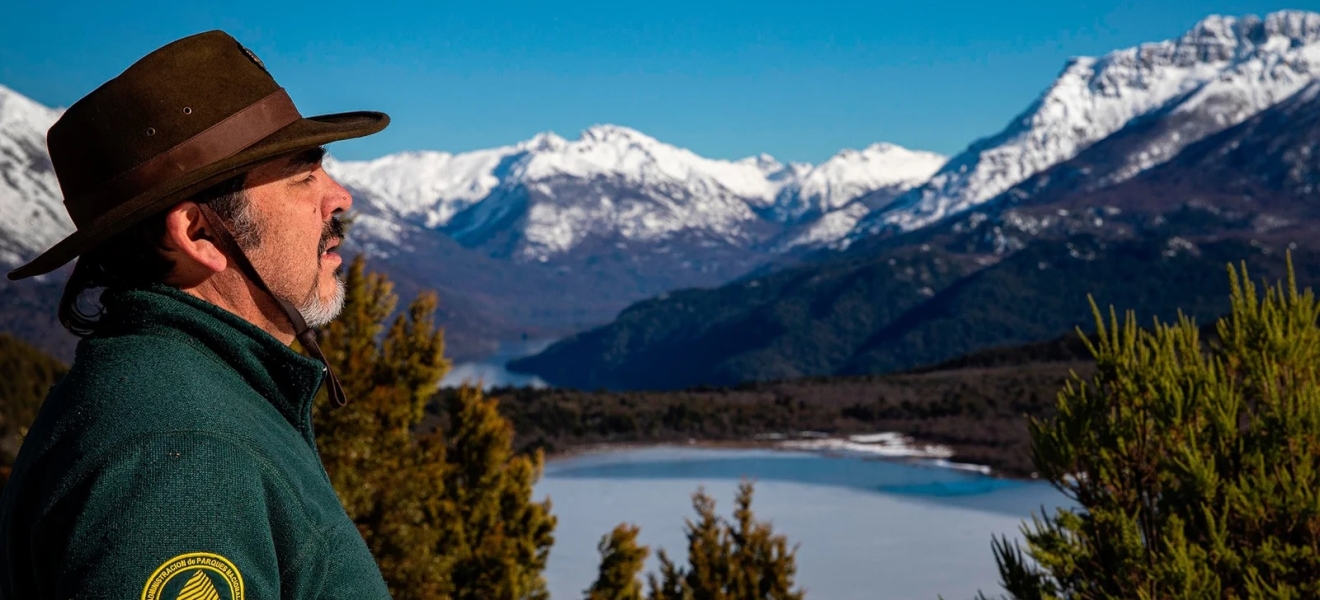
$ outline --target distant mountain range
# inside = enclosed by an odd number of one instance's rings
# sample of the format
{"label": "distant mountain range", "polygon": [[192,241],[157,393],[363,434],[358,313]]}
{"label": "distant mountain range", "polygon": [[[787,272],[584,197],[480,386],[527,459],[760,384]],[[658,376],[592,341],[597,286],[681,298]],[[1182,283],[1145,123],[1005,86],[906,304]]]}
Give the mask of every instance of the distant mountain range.
{"label": "distant mountain range", "polygon": [[[1223,262],[1246,258],[1267,273],[1278,273],[1282,248],[1310,258],[1320,134],[1313,127],[1320,67],[1320,14],[1285,10],[1262,18],[1207,17],[1179,38],[1069,61],[1054,83],[999,133],[978,140],[953,158],[883,144],[841,152],[819,165],[785,164],[765,155],[733,161],[705,158],[622,126],[596,125],[572,141],[547,132],[516,144],[466,153],[406,152],[368,161],[326,160],[326,169],[353,192],[356,201],[348,251],[363,251],[395,280],[401,295],[437,288],[450,351],[458,360],[488,355],[503,341],[568,337],[513,366],[560,385],[665,388],[791,376],[878,372],[946,359],[987,345],[1049,339],[1090,318],[1084,295],[1093,291],[1099,301],[1166,315],[1177,305],[1204,316],[1222,308]],[[71,230],[44,145],[44,132],[60,113],[0,86],[0,268],[28,260]],[[67,358],[71,340],[58,332],[53,307],[64,277],[58,272],[34,282],[0,282],[0,326]]]}
{"label": "distant mountain range", "polygon": [[1099,59],[1074,59],[1038,101],[1001,133],[975,143],[924,184],[867,213],[827,250],[767,267],[720,288],[674,291],[627,308],[614,323],[574,335],[509,366],[559,385],[587,388],[669,388],[804,376],[877,373],[948,359],[986,346],[1048,339],[1091,322],[1088,292],[1101,304],[1172,318],[1178,309],[1206,320],[1227,308],[1225,263],[1246,260],[1256,276],[1280,276],[1284,251],[1292,249],[1301,282],[1320,282],[1320,212],[1320,14],[1293,11],[1255,18],[1208,17],[1179,40],[1118,51]]}
{"label": "distant mountain range", "polygon": [[[652,247],[661,251],[683,239],[752,250],[767,245],[776,235],[814,221],[867,193],[895,196],[927,180],[947,159],[935,153],[911,151],[891,144],[875,144],[863,150],[845,150],[820,165],[783,164],[766,154],[737,161],[712,160],[660,142],[633,129],[606,125],[589,128],[572,142],[545,132],[516,145],[455,155],[438,152],[403,153],[365,162],[329,162],[328,171],[354,190],[378,212],[366,233],[385,247],[394,230],[390,225],[401,222],[443,232],[468,247],[479,248],[493,256],[527,262],[550,262],[605,243]],[[791,239],[777,246],[784,249],[798,245]]]}
{"label": "distant mountain range", "polygon": [[[845,150],[820,165],[782,164],[766,154],[737,161],[708,159],[623,127],[604,125],[586,130],[573,142],[547,132],[515,145],[466,153],[408,152],[363,162],[326,160],[326,169],[354,193],[357,205],[348,249],[366,252],[377,268],[389,271],[405,295],[424,288],[439,289],[450,350],[459,358],[489,354],[500,340],[555,337],[607,321],[631,302],[675,288],[723,283],[779,255],[811,248],[812,230],[861,195],[894,197],[924,181],[944,163],[945,156],[878,143],[862,150]],[[60,113],[0,86],[0,264],[6,270],[27,260],[72,231],[44,145],[45,132]],[[13,331],[65,357],[72,342],[57,331],[51,310],[64,276],[57,273],[41,281],[16,284],[0,281],[0,328]]]}

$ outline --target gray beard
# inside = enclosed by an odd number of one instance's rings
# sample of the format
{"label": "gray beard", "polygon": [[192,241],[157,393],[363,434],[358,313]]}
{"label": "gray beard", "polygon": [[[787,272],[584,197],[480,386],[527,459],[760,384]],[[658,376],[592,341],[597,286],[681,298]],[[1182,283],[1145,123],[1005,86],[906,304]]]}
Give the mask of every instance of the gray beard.
{"label": "gray beard", "polygon": [[[322,301],[318,293],[319,275],[322,264],[321,257],[331,233],[343,237],[343,225],[336,220],[325,225],[321,241],[318,247],[317,266],[318,277],[313,283],[312,287],[300,302],[290,298],[279,296],[294,306],[299,312],[308,326],[314,328],[322,327],[337,317],[343,309],[345,301],[345,285],[337,272],[335,276],[336,288],[329,301]],[[262,239],[261,227],[255,219],[250,205],[245,198],[240,196],[241,206],[230,223],[235,240],[242,252],[249,252],[260,246]]]}
{"label": "gray beard", "polygon": [[322,327],[336,318],[343,309],[345,302],[345,284],[336,273],[335,280],[335,290],[329,300],[322,300],[317,292],[318,286],[314,286],[308,295],[296,306],[309,327]]}

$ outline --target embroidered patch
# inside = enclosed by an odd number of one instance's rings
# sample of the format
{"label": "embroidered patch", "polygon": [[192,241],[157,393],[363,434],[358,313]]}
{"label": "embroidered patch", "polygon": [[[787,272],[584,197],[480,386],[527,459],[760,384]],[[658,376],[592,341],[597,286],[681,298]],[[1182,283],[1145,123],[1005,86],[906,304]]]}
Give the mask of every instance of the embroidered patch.
{"label": "embroidered patch", "polygon": [[241,573],[230,561],[217,554],[199,552],[180,555],[165,562],[148,578],[141,596],[141,600],[244,600],[244,591]]}

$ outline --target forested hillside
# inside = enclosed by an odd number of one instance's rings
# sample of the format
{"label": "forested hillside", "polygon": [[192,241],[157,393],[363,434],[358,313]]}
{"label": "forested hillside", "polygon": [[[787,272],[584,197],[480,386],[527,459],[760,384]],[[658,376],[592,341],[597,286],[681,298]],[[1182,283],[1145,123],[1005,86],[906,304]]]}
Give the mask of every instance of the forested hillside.
{"label": "forested hillside", "polygon": [[34,347],[8,334],[0,333],[0,486],[7,480],[22,438],[35,416],[49,389],[68,370],[64,364]]}

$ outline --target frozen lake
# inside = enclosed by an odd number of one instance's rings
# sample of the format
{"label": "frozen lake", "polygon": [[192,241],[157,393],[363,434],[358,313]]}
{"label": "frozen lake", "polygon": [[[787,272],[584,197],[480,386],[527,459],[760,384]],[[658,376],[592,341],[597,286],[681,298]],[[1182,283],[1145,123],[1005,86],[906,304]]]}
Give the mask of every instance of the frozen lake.
{"label": "frozen lake", "polygon": [[659,447],[594,453],[551,462],[536,489],[537,498],[549,495],[559,520],[546,574],[552,597],[558,600],[583,598],[582,592],[594,579],[599,561],[596,543],[618,523],[629,522],[641,526],[639,542],[652,548],[646,572],[656,572],[655,548],[663,548],[674,559],[685,562],[684,519],[694,515],[689,497],[701,485],[717,501],[717,513],[728,518],[738,482],[745,476],[757,481],[753,512],[797,544],[798,583],[812,600],[936,599],[939,594],[947,600],[973,599],[979,589],[994,597],[999,594],[998,577],[990,545],[992,534],[1018,535],[1019,524],[1034,511],[1069,504],[1066,498],[1046,484],[989,478],[975,473],[906,462],[764,450],[724,450],[689,447]]}

